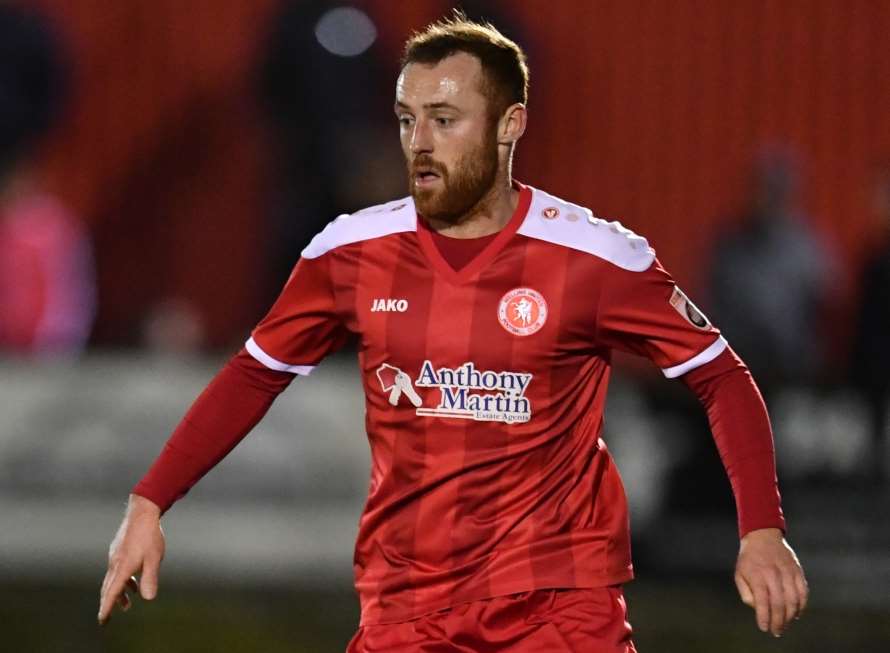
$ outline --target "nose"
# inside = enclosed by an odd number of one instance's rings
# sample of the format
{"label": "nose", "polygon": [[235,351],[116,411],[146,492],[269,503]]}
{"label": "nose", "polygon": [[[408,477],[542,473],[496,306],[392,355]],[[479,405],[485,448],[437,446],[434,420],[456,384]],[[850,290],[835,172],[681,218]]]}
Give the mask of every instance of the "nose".
{"label": "nose", "polygon": [[412,154],[429,153],[433,152],[432,137],[432,132],[428,121],[424,120],[416,120],[412,134],[410,144]]}

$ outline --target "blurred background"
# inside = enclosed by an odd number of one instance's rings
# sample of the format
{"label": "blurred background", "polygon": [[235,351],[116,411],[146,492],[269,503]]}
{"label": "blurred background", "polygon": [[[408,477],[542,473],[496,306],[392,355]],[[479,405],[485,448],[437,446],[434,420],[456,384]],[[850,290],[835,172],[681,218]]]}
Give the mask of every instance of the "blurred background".
{"label": "blurred background", "polygon": [[[94,620],[107,551],[128,494],[196,395],[266,311],[308,239],[334,216],[407,194],[391,103],[403,39],[455,6],[447,1],[180,0],[10,0],[0,2],[0,614],[4,651],[342,651],[356,628],[359,607],[351,588],[352,547],[370,468],[354,351],[342,352],[292,387],[250,437],[164,518],[169,545],[158,598],[99,630]],[[790,538],[805,566],[812,587],[811,612],[780,641],[756,632],[751,612],[736,599],[731,572],[738,546],[731,493],[700,407],[682,384],[667,382],[645,361],[620,359],[611,389],[606,438],[620,465],[631,501],[637,581],[628,586],[630,613],[640,651],[890,651],[890,172],[890,59],[886,53],[890,3],[867,0],[711,2],[621,0],[464,1],[470,16],[488,18],[527,49],[531,66],[530,125],[515,158],[517,179],[584,205],[647,236],[666,266],[752,367],[771,408]]]}

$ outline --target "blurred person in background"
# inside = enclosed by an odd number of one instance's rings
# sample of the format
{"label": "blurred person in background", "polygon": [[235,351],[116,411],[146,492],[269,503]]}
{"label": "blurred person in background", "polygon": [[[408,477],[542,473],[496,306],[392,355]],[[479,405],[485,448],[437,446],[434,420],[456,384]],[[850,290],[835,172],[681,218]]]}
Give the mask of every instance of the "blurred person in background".
{"label": "blurred person in background", "polygon": [[833,258],[797,206],[799,174],[789,150],[770,148],[760,153],[752,171],[748,208],[716,242],[710,269],[710,311],[728,339],[744,358],[768,400],[776,388],[786,384],[809,384],[824,370],[825,354],[823,327],[825,311],[835,267]]}
{"label": "blurred person in background", "polygon": [[35,13],[0,3],[0,350],[18,354],[56,355],[78,352],[87,341],[94,314],[95,283],[90,242],[84,226],[59,200],[41,187],[40,181],[32,172],[33,158],[42,138],[58,116],[62,107],[66,79],[58,37],[43,18]]}
{"label": "blurred person in background", "polygon": [[[745,207],[716,240],[709,264],[709,294],[708,311],[749,367],[769,405],[773,405],[782,389],[791,386],[811,386],[816,384],[825,367],[825,313],[836,265],[798,206],[800,172],[790,147],[773,146],[762,148],[752,162]],[[662,408],[682,420],[690,436],[685,440],[689,452],[671,475],[669,504],[675,511],[721,514],[727,507],[721,479],[705,471],[693,474],[702,461],[712,459],[712,446],[698,434],[705,427],[691,405],[675,401]]]}
{"label": "blurred person in background", "polygon": [[146,476],[134,488],[125,517],[110,547],[108,569],[100,593],[99,623],[106,622],[115,606],[130,608],[129,590],[154,599],[165,546],[160,517],[253,428],[296,375],[304,376],[352,335],[358,336],[372,461],[371,483],[355,549],[355,579],[363,616],[348,651],[487,650],[634,652],[621,585],[633,578],[627,504],[620,478],[601,437],[612,349],[645,355],[669,378],[681,378],[703,402],[736,497],[740,542],[735,579],[742,600],[755,609],[757,626],[778,636],[806,605],[807,589],[801,567],[785,539],[771,433],[765,407],[747,370],[717,330],[674,283],[643,238],[578,206],[512,180],[512,156],[526,126],[528,71],[522,49],[491,26],[470,22],[459,14],[412,36],[406,45],[394,105],[411,196],[337,218],[306,246],[280,297],[246,343],[195,402]]}
{"label": "blurred person in background", "polygon": [[142,347],[155,355],[178,358],[195,357],[207,347],[206,330],[200,312],[194,304],[186,298],[173,296],[164,298],[154,304],[147,314],[142,324]]}
{"label": "blurred person in background", "polygon": [[869,458],[870,464],[869,474],[872,480],[884,482],[887,476],[887,444],[890,437],[890,163],[878,167],[873,188],[874,213],[877,219],[875,245],[863,268],[859,284],[860,301],[853,342],[852,367],[852,382],[861,392],[868,406],[869,422],[873,452]]}

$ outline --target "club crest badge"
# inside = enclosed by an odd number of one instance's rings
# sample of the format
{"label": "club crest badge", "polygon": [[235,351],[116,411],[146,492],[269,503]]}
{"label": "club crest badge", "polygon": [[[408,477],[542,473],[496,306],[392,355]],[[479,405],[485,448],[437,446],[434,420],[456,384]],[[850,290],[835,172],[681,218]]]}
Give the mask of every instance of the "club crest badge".
{"label": "club crest badge", "polygon": [[498,319],[502,327],[511,334],[519,336],[529,336],[540,330],[546,322],[547,316],[547,303],[541,293],[529,288],[517,288],[508,292],[501,298],[498,308]]}

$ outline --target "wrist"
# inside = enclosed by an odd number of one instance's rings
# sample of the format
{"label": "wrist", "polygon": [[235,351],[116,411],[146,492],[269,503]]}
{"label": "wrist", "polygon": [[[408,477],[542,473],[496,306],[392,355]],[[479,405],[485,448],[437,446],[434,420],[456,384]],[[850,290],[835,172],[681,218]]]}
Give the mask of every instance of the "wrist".
{"label": "wrist", "polygon": [[128,504],[127,511],[128,515],[137,516],[149,516],[159,520],[161,516],[161,508],[155,503],[149,499],[137,494],[130,494]]}
{"label": "wrist", "polygon": [[781,529],[773,527],[755,529],[748,532],[741,538],[740,543],[743,545],[748,542],[757,541],[782,541],[784,537],[784,533]]}

